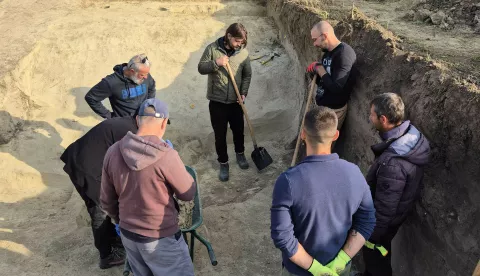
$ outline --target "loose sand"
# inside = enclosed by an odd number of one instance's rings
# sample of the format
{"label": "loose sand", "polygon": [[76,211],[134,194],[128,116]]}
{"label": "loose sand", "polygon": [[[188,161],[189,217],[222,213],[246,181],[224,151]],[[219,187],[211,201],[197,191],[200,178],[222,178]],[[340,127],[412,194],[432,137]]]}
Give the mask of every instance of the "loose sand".
{"label": "loose sand", "polygon": [[[82,99],[86,92],[103,77],[111,73],[113,65],[127,61],[133,54],[146,53],[153,64],[151,72],[157,83],[157,96],[170,105],[172,122],[166,137],[172,141],[186,164],[195,168],[198,173],[204,210],[204,224],[199,231],[212,243],[219,263],[216,268],[210,265],[205,247],[197,242],[195,265],[197,275],[272,275],[280,269],[279,253],[274,249],[269,237],[269,209],[271,189],[277,175],[289,165],[291,152],[284,149],[286,144],[294,138],[302,89],[296,66],[279,43],[276,30],[264,7],[242,2],[206,3],[112,2],[108,4],[74,1],[54,5],[46,1],[0,1],[0,31],[5,35],[1,43],[0,57],[8,62],[0,73],[0,121],[6,130],[3,139],[9,142],[0,146],[0,266],[0,275],[119,275],[120,267],[104,271],[98,269],[98,255],[94,247],[83,204],[64,172],[59,157],[66,147],[100,121]],[[249,31],[249,50],[252,56],[269,55],[275,51],[281,55],[265,66],[253,61],[253,79],[246,104],[255,128],[259,144],[267,149],[276,162],[264,172],[259,174],[250,160],[250,170],[242,171],[232,162],[230,182],[220,183],[217,179],[217,165],[206,97],[206,77],[197,73],[197,64],[206,45],[221,36],[228,25],[236,21],[244,23]],[[252,151],[251,140],[246,138],[247,154]],[[229,144],[229,152],[233,157],[233,144]]]}

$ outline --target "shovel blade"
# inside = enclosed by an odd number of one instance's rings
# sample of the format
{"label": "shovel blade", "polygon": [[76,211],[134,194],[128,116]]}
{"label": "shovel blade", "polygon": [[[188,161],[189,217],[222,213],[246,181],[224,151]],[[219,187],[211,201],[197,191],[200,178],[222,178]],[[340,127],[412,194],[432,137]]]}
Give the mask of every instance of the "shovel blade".
{"label": "shovel blade", "polygon": [[273,161],[271,157],[268,153],[265,148],[261,147],[256,147],[258,148],[255,148],[251,155],[251,157],[257,168],[260,171],[270,165]]}

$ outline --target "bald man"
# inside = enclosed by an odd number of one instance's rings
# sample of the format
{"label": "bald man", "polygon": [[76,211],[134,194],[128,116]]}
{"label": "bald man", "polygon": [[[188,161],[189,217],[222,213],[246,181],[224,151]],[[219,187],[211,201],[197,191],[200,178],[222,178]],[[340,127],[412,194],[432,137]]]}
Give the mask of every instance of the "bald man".
{"label": "bald man", "polygon": [[316,102],[318,106],[324,106],[333,109],[337,115],[338,119],[338,129],[340,130],[346,117],[347,109],[347,103],[356,80],[356,74],[354,69],[354,65],[356,60],[356,55],[352,47],[345,43],[340,41],[335,35],[333,27],[326,21],[321,21],[314,25],[311,31],[311,35],[314,47],[319,47],[324,53],[320,61],[316,61],[311,63],[307,70],[309,72],[318,74],[317,81],[317,87]]}

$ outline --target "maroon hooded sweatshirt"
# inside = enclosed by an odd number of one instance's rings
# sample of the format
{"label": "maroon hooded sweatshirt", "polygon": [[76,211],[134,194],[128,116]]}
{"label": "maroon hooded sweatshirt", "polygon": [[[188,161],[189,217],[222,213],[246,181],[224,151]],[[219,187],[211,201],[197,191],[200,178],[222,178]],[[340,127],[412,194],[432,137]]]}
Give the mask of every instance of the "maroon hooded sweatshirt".
{"label": "maroon hooded sweatshirt", "polygon": [[178,213],[174,202],[173,193],[181,200],[189,201],[194,198],[196,189],[195,182],[186,169],[177,152],[156,136],[137,136],[129,131],[124,138],[110,147],[105,156],[103,166],[100,201],[103,209],[116,221],[120,221],[120,228],[146,237],[157,238],[170,236],[179,231],[178,222]]}

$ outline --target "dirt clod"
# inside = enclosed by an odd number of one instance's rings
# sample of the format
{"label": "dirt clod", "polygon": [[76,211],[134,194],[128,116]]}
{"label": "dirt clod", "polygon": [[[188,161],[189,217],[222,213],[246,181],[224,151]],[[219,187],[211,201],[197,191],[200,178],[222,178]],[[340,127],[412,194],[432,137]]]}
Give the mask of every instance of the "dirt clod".
{"label": "dirt clod", "polygon": [[0,145],[8,143],[14,137],[16,130],[17,132],[17,127],[11,116],[7,113],[2,111],[0,111]]}
{"label": "dirt clod", "polygon": [[424,21],[429,18],[432,13],[430,10],[424,9],[419,9],[419,10],[415,12],[413,19],[417,21]]}
{"label": "dirt clod", "polygon": [[455,23],[454,19],[452,17],[448,16],[447,18],[446,16],[446,23],[450,25],[454,25]]}
{"label": "dirt clod", "polygon": [[440,11],[436,13],[430,15],[431,22],[435,25],[441,25],[444,20],[446,16],[444,12]]}

